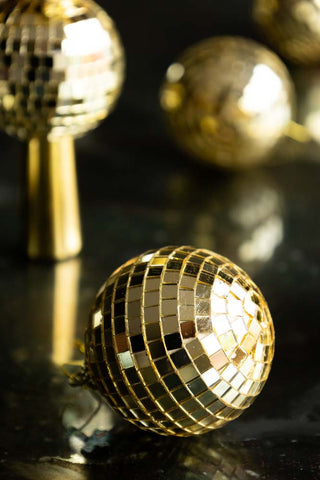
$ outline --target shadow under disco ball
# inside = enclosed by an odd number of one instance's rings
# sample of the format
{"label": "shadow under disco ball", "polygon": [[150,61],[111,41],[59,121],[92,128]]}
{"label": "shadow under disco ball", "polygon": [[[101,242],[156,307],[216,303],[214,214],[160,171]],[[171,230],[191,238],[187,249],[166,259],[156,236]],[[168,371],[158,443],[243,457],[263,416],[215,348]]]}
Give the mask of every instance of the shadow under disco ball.
{"label": "shadow under disco ball", "polygon": [[293,62],[308,65],[317,65],[320,61],[320,31],[319,27],[320,19],[320,4],[318,0],[255,0],[253,4],[253,15],[254,19],[264,34],[267,41],[282,55]]}
{"label": "shadow under disco ball", "polygon": [[81,236],[73,139],[82,135],[94,128],[111,112],[120,93],[124,76],[124,56],[121,42],[113,22],[106,12],[91,0],[5,0],[0,3],[0,127],[8,133],[28,143],[25,171],[26,194],[24,199],[26,226],[26,251],[30,258],[45,258],[60,260],[76,255],[81,250]]}
{"label": "shadow under disco ball", "polygon": [[168,438],[151,436],[146,433],[124,427],[117,432],[104,432],[107,439],[109,434],[109,446],[103,449],[99,447],[95,450],[101,450],[97,463],[102,466],[107,458],[109,464],[116,468],[122,466],[124,473],[128,469],[127,465],[130,464],[132,472],[139,478],[146,476],[146,472],[151,472],[146,478],[157,478],[160,471],[162,478],[171,478],[199,480],[205,479],[218,480],[250,480],[258,476],[257,468],[248,451],[238,441],[236,445],[219,432],[199,437],[180,439],[178,443],[174,437]]}
{"label": "shadow under disco ball", "polygon": [[271,150],[287,131],[293,116],[294,104],[294,93],[292,83],[286,67],[274,53],[254,41],[238,37],[213,37],[188,48],[168,69],[165,79],[160,91],[160,101],[174,139],[179,147],[198,159],[221,167],[239,169],[258,165],[267,161]]}
{"label": "shadow under disco ball", "polygon": [[103,479],[107,468],[117,472],[123,478],[144,478],[148,479],[169,478],[200,480],[251,480],[260,476],[260,472],[250,454],[239,442],[235,445],[219,433],[188,439],[182,439],[178,442],[173,438],[156,437],[134,430],[124,429],[118,432],[98,430],[94,432],[90,437],[84,436],[83,440],[86,445],[81,450],[77,449],[67,458],[62,457],[45,458],[40,462],[29,463],[25,462],[6,462],[3,467],[6,473],[20,474],[22,478],[31,478],[38,479],[43,478],[44,471],[48,475],[52,474],[54,479],[62,478],[66,480],[75,478],[75,470],[78,479],[87,479],[88,475],[100,475]]}
{"label": "shadow under disco ball", "polygon": [[72,378],[74,385],[82,385],[99,391],[107,402],[128,421],[141,428],[165,435],[189,436],[201,434],[221,427],[238,416],[250,406],[265,384],[271,367],[274,349],[274,331],[270,312],[262,294],[246,273],[226,258],[210,251],[189,247],[165,247],[158,250],[150,251],[130,260],[115,271],[107,280],[100,290],[94,303],[85,338],[85,363],[83,369]]}
{"label": "shadow under disco ball", "polygon": [[[192,472],[194,479],[204,479],[209,478],[213,480],[251,480],[259,477],[257,470],[247,450],[238,444],[237,446],[230,444],[220,433],[213,435],[207,435],[203,437],[198,437],[190,442],[183,445],[176,459],[177,466],[173,470],[181,471],[183,466],[186,472]],[[249,464],[250,470],[248,468]]]}

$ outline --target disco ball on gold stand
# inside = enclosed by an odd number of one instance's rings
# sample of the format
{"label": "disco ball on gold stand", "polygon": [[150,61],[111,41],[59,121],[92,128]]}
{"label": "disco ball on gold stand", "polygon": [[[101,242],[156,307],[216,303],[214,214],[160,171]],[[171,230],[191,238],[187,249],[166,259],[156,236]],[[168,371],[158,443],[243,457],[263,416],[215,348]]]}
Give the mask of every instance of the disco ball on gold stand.
{"label": "disco ball on gold stand", "polygon": [[124,56],[121,43],[113,22],[106,12],[91,0],[24,0],[12,1],[6,0],[0,4],[0,125],[7,133],[27,142],[27,153],[25,163],[25,196],[26,250],[29,257],[59,260],[76,255],[82,247],[74,148],[74,138],[81,136],[98,125],[111,111],[120,93],[124,74]]}

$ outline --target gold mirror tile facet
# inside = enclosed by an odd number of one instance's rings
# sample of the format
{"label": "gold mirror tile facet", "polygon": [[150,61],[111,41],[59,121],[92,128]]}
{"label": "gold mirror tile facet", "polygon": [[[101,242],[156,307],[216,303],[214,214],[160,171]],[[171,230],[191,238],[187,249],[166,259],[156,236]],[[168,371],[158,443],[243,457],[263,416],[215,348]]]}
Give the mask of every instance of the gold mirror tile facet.
{"label": "gold mirror tile facet", "polygon": [[203,433],[221,426],[240,415],[254,400],[261,390],[269,373],[274,350],[274,333],[271,317],[264,299],[255,285],[245,273],[227,259],[207,250],[200,250],[190,247],[166,247],[158,251],[143,254],[116,271],[99,292],[86,333],[86,365],[92,382],[111,406],[132,423],[160,434],[185,436]]}
{"label": "gold mirror tile facet", "polygon": [[195,322],[193,321],[185,321],[180,323],[180,329],[182,337],[186,340],[189,339],[194,338],[196,333],[195,330]]}
{"label": "gold mirror tile facet", "polygon": [[197,332],[198,334],[203,336],[213,332],[213,324],[212,320],[210,316],[197,316],[196,318]]}

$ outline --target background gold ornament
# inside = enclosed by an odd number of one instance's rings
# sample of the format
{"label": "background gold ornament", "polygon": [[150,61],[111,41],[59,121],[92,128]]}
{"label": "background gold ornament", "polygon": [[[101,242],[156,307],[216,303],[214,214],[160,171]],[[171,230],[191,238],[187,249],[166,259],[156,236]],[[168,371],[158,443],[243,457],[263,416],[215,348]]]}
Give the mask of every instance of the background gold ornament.
{"label": "background gold ornament", "polygon": [[318,0],[254,0],[253,9],[253,15],[254,19],[263,32],[267,41],[283,56],[294,62],[307,65],[320,63],[320,4]]}
{"label": "background gold ornament", "polygon": [[168,68],[165,80],[160,91],[160,101],[174,138],[180,147],[197,158],[223,167],[236,168],[244,168],[262,163],[281,137],[288,131],[294,110],[294,92],[292,83],[286,67],[274,53],[254,41],[238,37],[215,37],[201,42],[189,48]]}
{"label": "background gold ornament", "polygon": [[226,258],[207,250],[202,250],[190,247],[166,247],[155,251],[149,251],[125,263],[110,276],[98,293],[86,332],[86,364],[78,383],[85,383],[98,390],[110,405],[125,418],[137,426],[165,435],[185,436],[203,433],[220,427],[239,416],[254,400],[261,390],[269,374],[274,350],[274,333],[272,320],[266,303],[260,291],[246,273]]}
{"label": "background gold ornament", "polygon": [[74,157],[73,138],[84,134],[98,125],[111,111],[119,95],[123,81],[124,59],[121,43],[112,20],[97,4],[90,0],[21,0],[11,1],[7,0],[0,3],[0,126],[8,133],[28,142],[28,150],[25,170],[26,182],[27,251],[29,256],[61,259],[77,254],[81,248],[81,236]]}

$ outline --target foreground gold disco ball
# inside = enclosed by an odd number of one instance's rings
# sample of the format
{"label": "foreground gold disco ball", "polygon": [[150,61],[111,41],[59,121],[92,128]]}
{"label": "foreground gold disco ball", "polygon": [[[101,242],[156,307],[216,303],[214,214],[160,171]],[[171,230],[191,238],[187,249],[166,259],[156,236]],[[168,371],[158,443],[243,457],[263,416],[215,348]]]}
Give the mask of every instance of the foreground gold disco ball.
{"label": "foreground gold disco ball", "polygon": [[125,263],[111,275],[98,293],[86,333],[86,365],[80,377],[93,388],[98,389],[107,402],[125,418],[137,426],[165,435],[185,436],[203,433],[220,427],[239,416],[254,400],[261,390],[269,374],[274,350],[274,333],[272,321],[268,307],[260,291],[246,273],[226,258],[208,250],[202,250],[190,247],[166,247],[159,250],[147,252]]}
{"label": "foreground gold disco ball", "polygon": [[5,0],[0,3],[0,127],[8,133],[28,142],[28,155],[26,165],[27,194],[26,199],[28,227],[27,238],[27,249],[29,256],[61,259],[78,253],[81,247],[81,239],[74,160],[73,139],[96,127],[111,111],[120,93],[124,74],[124,55],[119,37],[111,18],[92,0]]}
{"label": "foreground gold disco ball", "polygon": [[253,16],[256,22],[264,33],[266,38],[279,53],[293,62],[309,65],[320,63],[320,4],[319,0],[255,0],[253,8]]}
{"label": "foreground gold disco ball", "polygon": [[217,37],[203,41],[188,49],[168,68],[165,81],[160,91],[160,101],[176,141],[181,148],[197,158],[223,167],[236,168],[248,167],[265,161],[270,150],[286,132],[292,119],[294,107],[294,96],[293,87],[287,69],[277,56],[263,46],[253,41],[235,37]]}

